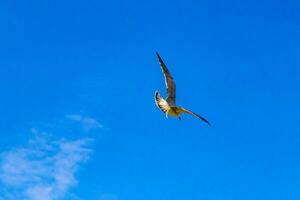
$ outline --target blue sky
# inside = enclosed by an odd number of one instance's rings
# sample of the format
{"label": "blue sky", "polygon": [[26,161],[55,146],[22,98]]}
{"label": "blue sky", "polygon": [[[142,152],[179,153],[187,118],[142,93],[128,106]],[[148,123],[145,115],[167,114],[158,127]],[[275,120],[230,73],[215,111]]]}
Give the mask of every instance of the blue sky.
{"label": "blue sky", "polygon": [[[213,200],[266,200],[300,199],[300,167],[299,88],[300,18],[298,1],[231,1],[157,1],[93,1],[53,0],[7,1],[0,1],[0,110],[2,114],[0,118],[0,199],[49,200],[127,200],[175,200],[190,199]],[[177,103],[206,117],[213,124],[209,126],[192,116],[184,115],[181,121],[166,117],[155,106],[153,97],[155,89],[165,95],[164,80],[154,52],[158,50],[177,83]]]}

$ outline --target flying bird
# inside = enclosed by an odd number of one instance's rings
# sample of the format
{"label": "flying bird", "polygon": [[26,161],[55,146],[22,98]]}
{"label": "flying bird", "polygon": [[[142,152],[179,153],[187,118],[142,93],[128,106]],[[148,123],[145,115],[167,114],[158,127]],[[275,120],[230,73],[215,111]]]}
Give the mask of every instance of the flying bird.
{"label": "flying bird", "polygon": [[156,52],[160,66],[164,75],[166,87],[167,97],[166,99],[163,99],[158,91],[155,91],[155,102],[159,109],[166,114],[166,118],[168,115],[176,117],[180,120],[181,120],[180,114],[185,113],[193,115],[197,117],[202,120],[208,124],[210,124],[208,120],[207,120],[203,117],[191,111],[181,107],[176,106],[175,99],[176,101],[176,86],[174,80],[171,75],[165,64],[159,54]]}

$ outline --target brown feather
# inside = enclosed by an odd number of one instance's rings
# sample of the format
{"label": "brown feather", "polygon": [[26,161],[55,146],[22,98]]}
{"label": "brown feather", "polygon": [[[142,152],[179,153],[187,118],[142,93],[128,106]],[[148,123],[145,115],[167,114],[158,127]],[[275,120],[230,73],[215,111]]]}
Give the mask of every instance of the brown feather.
{"label": "brown feather", "polygon": [[210,124],[210,122],[203,117],[198,114],[184,108],[180,107],[178,107],[179,112],[181,112],[194,115],[195,116],[202,120],[208,124]]}
{"label": "brown feather", "polygon": [[162,59],[158,53],[156,51],[157,58],[158,56],[159,63],[163,72],[165,79],[166,89],[166,93],[167,91],[168,96],[166,100],[171,106],[175,105],[176,91],[176,86],[174,81],[170,73]]}

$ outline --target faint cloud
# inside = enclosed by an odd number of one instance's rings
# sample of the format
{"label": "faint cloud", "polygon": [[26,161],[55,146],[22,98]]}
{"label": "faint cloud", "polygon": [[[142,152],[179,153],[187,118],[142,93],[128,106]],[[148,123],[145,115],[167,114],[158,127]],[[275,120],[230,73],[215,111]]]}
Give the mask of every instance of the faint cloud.
{"label": "faint cloud", "polygon": [[67,196],[69,189],[77,184],[77,180],[75,175],[80,165],[88,160],[91,150],[89,146],[91,139],[85,138],[74,140],[51,140],[48,136],[33,129],[35,136],[33,139],[29,140],[27,145],[24,147],[19,147],[3,153],[1,155],[0,170],[0,180],[7,190],[5,195],[0,198],[11,199],[42,200],[56,200],[61,199]]}
{"label": "faint cloud", "polygon": [[103,128],[103,125],[99,123],[96,119],[90,117],[86,117],[78,114],[74,114],[70,115],[66,115],[66,118],[77,122],[81,123],[82,126],[85,131],[88,131],[96,129]]}

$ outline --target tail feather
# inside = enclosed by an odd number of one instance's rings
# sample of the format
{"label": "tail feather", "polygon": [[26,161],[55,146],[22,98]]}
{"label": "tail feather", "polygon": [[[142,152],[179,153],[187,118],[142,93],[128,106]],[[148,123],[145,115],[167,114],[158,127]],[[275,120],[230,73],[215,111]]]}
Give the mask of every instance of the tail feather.
{"label": "tail feather", "polygon": [[155,94],[155,102],[156,104],[162,112],[166,113],[170,108],[170,107],[166,100],[163,99],[158,91],[156,91]]}

